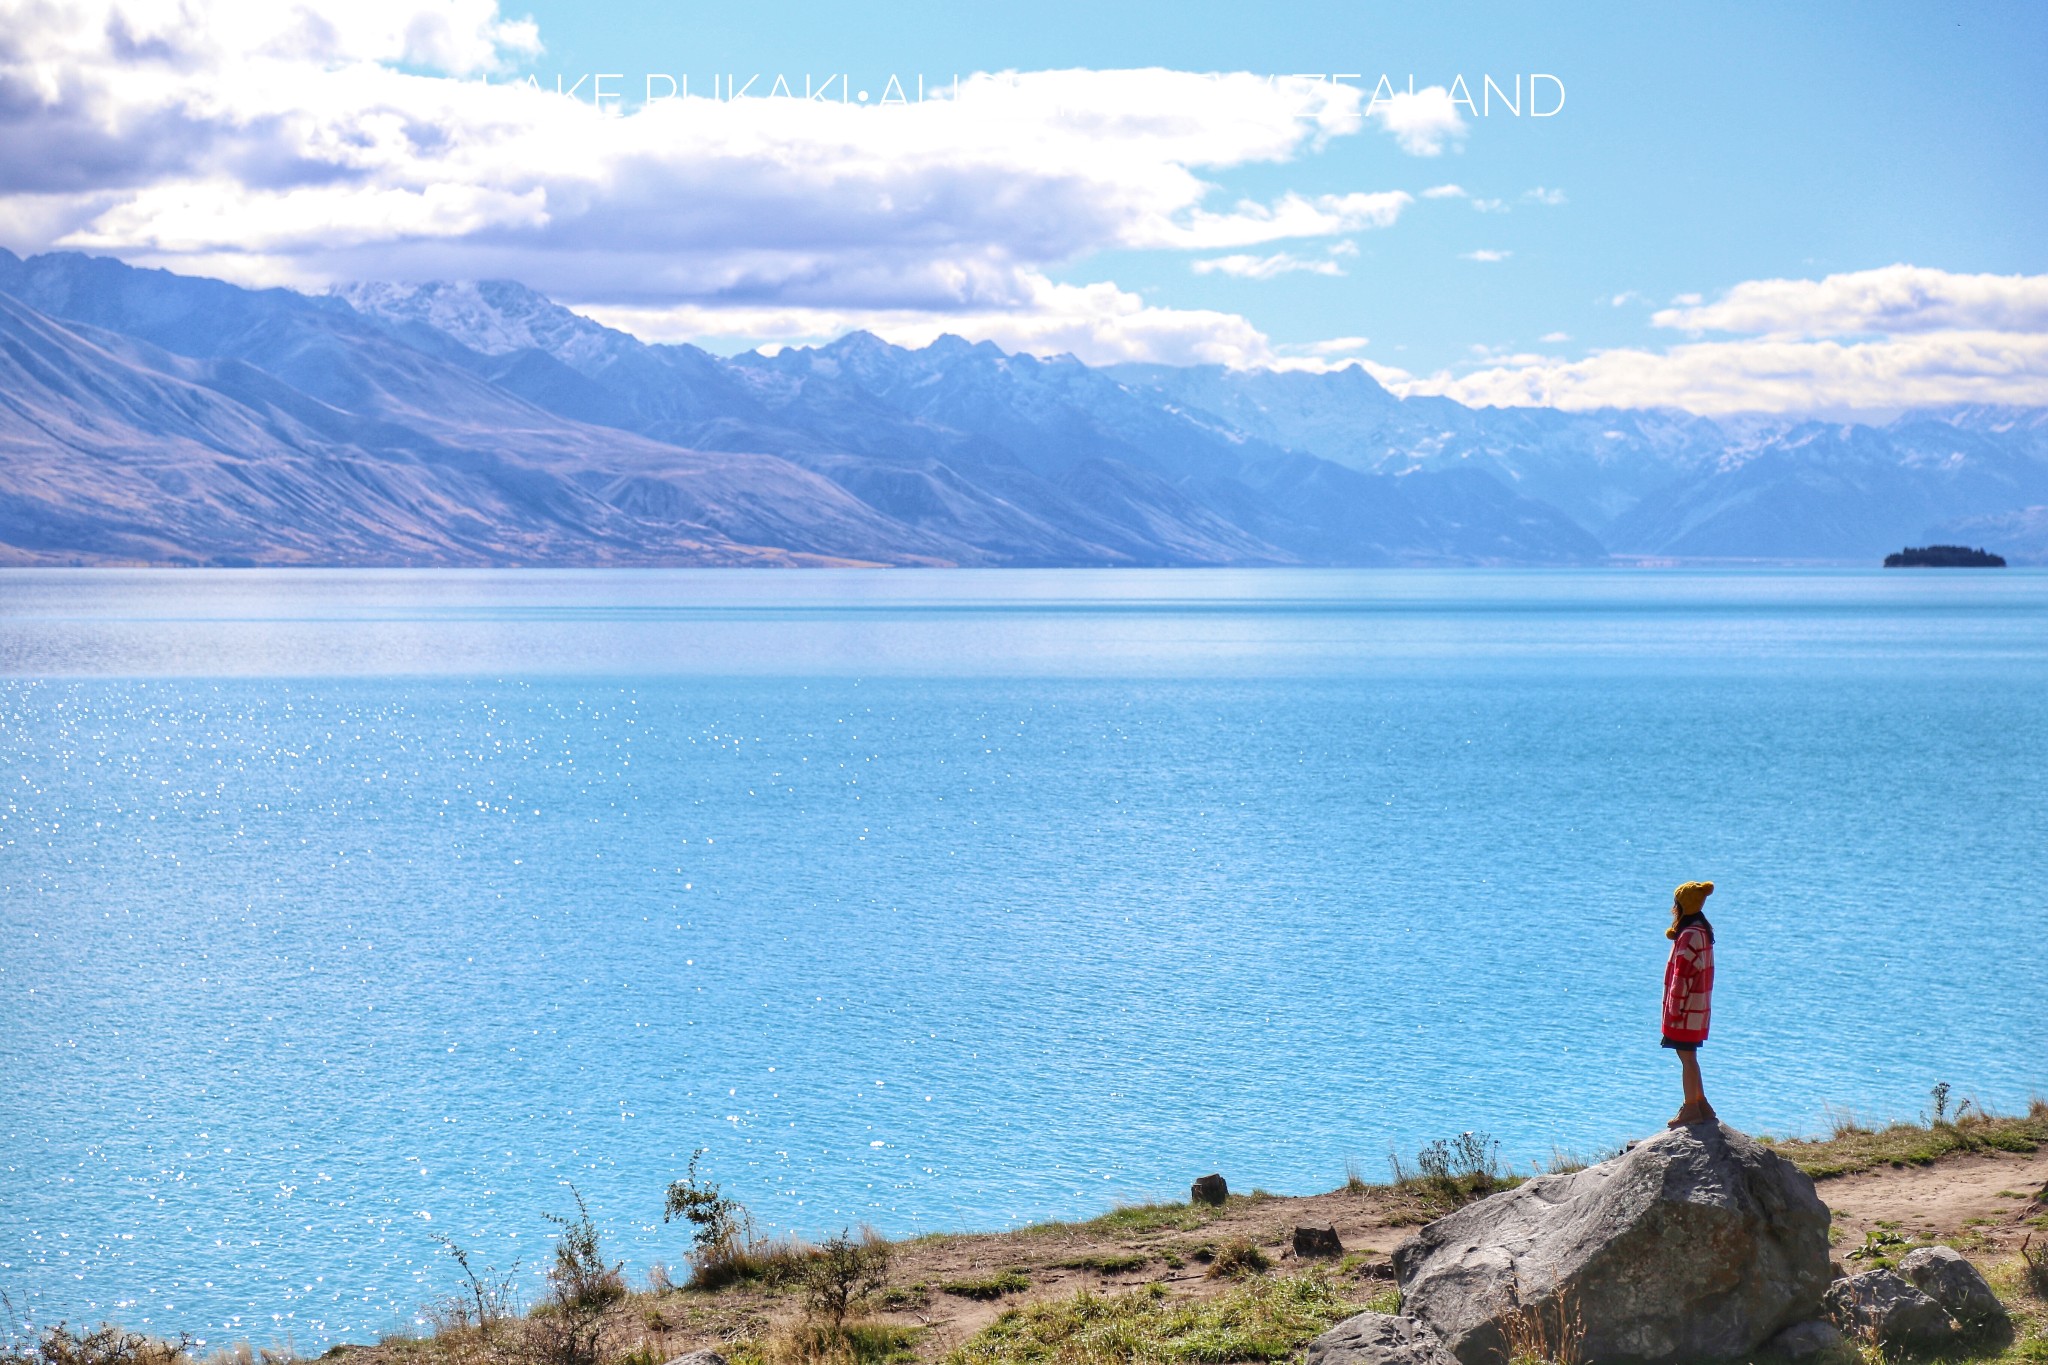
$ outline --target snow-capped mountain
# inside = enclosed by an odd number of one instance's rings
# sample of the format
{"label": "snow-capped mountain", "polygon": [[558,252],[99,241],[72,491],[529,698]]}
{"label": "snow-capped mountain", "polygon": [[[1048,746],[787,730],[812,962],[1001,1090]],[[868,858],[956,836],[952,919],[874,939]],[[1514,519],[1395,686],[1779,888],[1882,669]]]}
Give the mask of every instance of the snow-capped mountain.
{"label": "snow-capped mountain", "polygon": [[1322,374],[1084,363],[1017,354],[951,337],[911,350],[857,332],[826,346],[720,358],[693,346],[647,345],[513,282],[351,285],[322,298],[187,278],[73,254],[0,255],[0,555],[17,562],[622,563],[1181,564],[1596,563],[1610,554],[1873,562],[1886,550],[1939,536],[1980,541],[2016,560],[2048,559],[2048,411],[1981,407],[1913,411],[1881,425],[1699,417],[1673,411],[1473,409],[1439,398],[1398,399],[1358,367]]}

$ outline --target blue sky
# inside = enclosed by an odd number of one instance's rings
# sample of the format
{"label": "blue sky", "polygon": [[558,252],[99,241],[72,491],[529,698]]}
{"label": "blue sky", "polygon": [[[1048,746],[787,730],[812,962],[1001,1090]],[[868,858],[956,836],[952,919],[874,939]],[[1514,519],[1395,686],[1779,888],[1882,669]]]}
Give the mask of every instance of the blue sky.
{"label": "blue sky", "polygon": [[[841,5],[383,0],[263,6],[208,0],[195,37],[142,0],[90,0],[65,28],[19,0],[0,0],[25,40],[0,77],[44,91],[40,115],[11,115],[17,156],[0,159],[0,242],[21,251],[70,246],[194,272],[317,290],[344,279],[511,276],[641,335],[733,348],[821,340],[856,325],[914,345],[945,329],[1087,358],[1323,366],[1360,360],[1393,385],[1476,400],[1855,410],[1902,386],[1920,398],[2047,402],[2048,91],[2035,70],[2048,46],[2048,8],[2037,4],[980,4]],[[705,110],[713,77],[802,80],[837,71],[860,87],[988,72],[1026,72],[1019,106],[988,126],[907,125],[898,111]],[[1567,97],[1555,118],[1473,117],[1420,142],[1361,112],[1379,76],[1422,89],[1553,74]],[[1356,101],[1289,118],[1243,86],[1216,98],[1131,77],[1155,67],[1169,72],[1358,73]],[[690,110],[576,109],[534,90],[602,71],[634,97],[650,71],[689,77]],[[152,23],[183,65],[151,58]],[[1075,71],[1093,83],[1031,82],[1034,73]],[[1762,308],[1703,313],[1732,294]],[[171,66],[209,81],[175,90]]]}
{"label": "blue sky", "polygon": [[[1424,85],[1543,70],[1566,81],[1567,108],[1552,120],[1493,118],[1477,124],[1459,152],[1408,158],[1383,139],[1348,138],[1298,162],[1218,178],[1229,189],[1421,189],[1448,182],[1512,206],[1502,215],[1444,202],[1413,230],[1362,240],[1363,258],[1341,279],[1302,274],[1261,282],[1191,274],[1183,260],[1154,253],[1106,253],[1058,272],[1077,282],[1103,273],[1152,297],[1251,314],[1280,341],[1363,333],[1425,367],[1454,362],[1471,346],[1526,347],[1561,329],[1585,346],[1642,341],[1646,308],[1611,306],[1619,293],[1657,302],[1764,277],[1825,275],[1909,262],[1955,271],[2024,274],[2048,270],[2048,6],[2024,3],[1406,4],[846,4],[559,3],[532,5],[548,50],[522,71],[691,71],[700,85],[715,73],[855,71],[857,89],[876,73],[1161,66],[1199,71],[1391,73]],[[1567,204],[1544,211],[1515,201],[1536,186],[1563,190]],[[1481,249],[1513,252],[1498,264],[1462,259]]]}

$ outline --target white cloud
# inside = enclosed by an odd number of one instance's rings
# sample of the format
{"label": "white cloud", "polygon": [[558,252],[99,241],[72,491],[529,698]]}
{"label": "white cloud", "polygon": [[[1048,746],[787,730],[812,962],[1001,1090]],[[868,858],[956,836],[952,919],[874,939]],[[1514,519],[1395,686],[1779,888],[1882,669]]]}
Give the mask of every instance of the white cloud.
{"label": "white cloud", "polygon": [[1362,336],[1348,336],[1329,339],[1297,346],[1280,348],[1315,355],[1327,356],[1352,353],[1367,348],[1370,339]]}
{"label": "white cloud", "polygon": [[1471,202],[1475,211],[1486,213],[1495,213],[1502,214],[1510,212],[1509,206],[1503,200],[1491,198],[1474,198]]}
{"label": "white cloud", "polygon": [[1935,269],[1897,264],[1883,268],[1828,276],[1818,281],[1778,279],[1743,282],[1709,305],[1681,296],[1682,307],[1661,310],[1651,317],[1657,326],[1697,332],[1712,331],[1791,336],[1820,336],[1862,333],[1913,333],[1946,330],[2048,331],[2048,275],[1957,274]]}
{"label": "white cloud", "polygon": [[1555,331],[1545,334],[1538,339],[1542,342],[1552,344],[1569,342],[1571,338],[1570,334],[1560,331]]}
{"label": "white cloud", "polygon": [[[52,61],[68,59],[93,64],[112,56],[125,57],[144,83],[173,79],[178,69],[220,71],[240,62],[296,61],[323,68],[360,62],[401,64],[458,76],[502,70],[509,59],[541,51],[538,31],[530,19],[507,21],[498,14],[496,0],[352,0],[344,5],[305,0],[213,0],[200,4],[161,0],[69,0],[60,6],[13,0],[4,7],[14,51]],[[59,85],[44,81],[43,93],[53,93]]]}
{"label": "white cloud", "polygon": [[1468,133],[1469,127],[1447,88],[1433,85],[1422,90],[1375,97],[1368,106],[1369,116],[1379,119],[1382,129],[1394,136],[1401,150],[1411,155],[1433,157],[1442,153],[1446,147],[1460,145]]}
{"label": "white cloud", "polygon": [[603,306],[578,309],[593,319],[652,341],[726,342],[741,348],[770,337],[788,343],[826,342],[854,330],[866,330],[900,346],[921,347],[947,332],[996,343],[1006,349],[1044,355],[1069,353],[1092,365],[1138,360],[1177,364],[1223,364],[1243,368],[1272,365],[1281,359],[1268,338],[1242,316],[1217,311],[1157,307],[1111,283],[1061,284],[1036,275],[1026,278],[1030,296],[1024,306],[940,314],[914,309],[844,309],[791,306]]}
{"label": "white cloud", "polygon": [[[1126,305],[1113,285],[1114,304],[1080,306],[1046,286],[1047,272],[1112,248],[1220,252],[1390,227],[1414,200],[1407,192],[1291,193],[1221,205],[1214,173],[1254,164],[1281,165],[1364,128],[1363,92],[1345,84],[1155,70],[992,73],[963,78],[958,99],[870,108],[794,100],[665,99],[623,116],[504,78],[541,43],[531,22],[506,20],[489,0],[0,0],[0,242],[26,252],[66,246],[251,283],[315,288],[355,279],[515,278],[567,302],[698,319],[720,336],[744,319],[926,314],[940,330],[1015,312],[1008,337],[1115,327],[1184,351],[1188,317],[1215,317],[1220,351],[1254,356],[1263,340],[1243,318]],[[1384,110],[1381,122],[1406,144],[1454,140],[1464,129],[1420,95]]]}
{"label": "white cloud", "polygon": [[1522,196],[1523,201],[1548,206],[1558,206],[1567,202],[1566,193],[1560,189],[1548,188],[1539,186],[1526,191]]}
{"label": "white cloud", "polygon": [[[1630,347],[1599,351],[1578,360],[1481,352],[1465,369],[1424,376],[1399,374],[1387,382],[1399,392],[1441,394],[1475,405],[1555,405],[1566,408],[1674,406],[1698,412],[1828,413],[1887,412],[1918,405],[1977,403],[2048,406],[2048,276],[1963,275],[1927,268],[1899,265],[1816,280],[1776,279],[1739,283],[1711,304],[1685,293],[1650,319],[1660,327],[1749,333],[1732,339],[1688,342],[1661,349]],[[1609,300],[1616,307],[1643,301],[1633,290]],[[1568,341],[1565,333],[1552,333],[1544,342]]]}
{"label": "white cloud", "polygon": [[2048,404],[2048,335],[1997,333],[1940,333],[1861,343],[1773,339],[1684,344],[1662,352],[1619,348],[1570,362],[1525,356],[1460,375],[1404,376],[1397,392],[1442,394],[1469,404],[1509,406],[1545,405],[1568,408],[1676,406],[1700,413],[1889,411],[1908,406],[1959,403]]}
{"label": "white cloud", "polygon": [[1392,225],[1413,199],[1403,191],[1319,196],[1313,199],[1290,193],[1268,206],[1245,200],[1225,215],[1196,210],[1175,221],[1163,219],[1134,234],[1122,245],[1199,249],[1258,244],[1282,239],[1322,236]]}
{"label": "white cloud", "polygon": [[1469,193],[1457,184],[1445,184],[1425,189],[1421,193],[1421,198],[1431,200],[1450,198],[1467,198]]}
{"label": "white cloud", "polygon": [[1336,261],[1300,258],[1286,251],[1265,256],[1238,254],[1215,258],[1198,259],[1190,266],[1196,274],[1218,273],[1238,278],[1265,280],[1286,274],[1303,272],[1331,276],[1342,276],[1345,272]]}
{"label": "white cloud", "polygon": [[1485,263],[1497,263],[1510,258],[1513,254],[1511,250],[1478,249],[1460,254],[1462,259]]}

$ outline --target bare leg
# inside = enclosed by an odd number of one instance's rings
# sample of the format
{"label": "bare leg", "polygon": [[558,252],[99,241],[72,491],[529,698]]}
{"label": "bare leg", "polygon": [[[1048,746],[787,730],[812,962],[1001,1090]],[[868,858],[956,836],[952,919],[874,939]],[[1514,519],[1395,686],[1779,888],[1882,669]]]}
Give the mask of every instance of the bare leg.
{"label": "bare leg", "polygon": [[1678,1053],[1681,1063],[1684,1100],[1689,1105],[1705,1105],[1705,1099],[1700,1068],[1695,1050],[1685,1050]]}

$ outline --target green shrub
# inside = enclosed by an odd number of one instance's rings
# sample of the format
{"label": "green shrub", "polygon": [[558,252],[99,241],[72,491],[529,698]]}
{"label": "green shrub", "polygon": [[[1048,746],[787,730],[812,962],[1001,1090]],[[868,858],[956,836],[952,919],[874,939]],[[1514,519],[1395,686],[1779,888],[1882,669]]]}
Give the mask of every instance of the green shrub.
{"label": "green shrub", "polygon": [[891,1260],[891,1247],[870,1228],[863,1228],[857,1238],[844,1231],[829,1239],[804,1262],[800,1273],[808,1311],[836,1328],[842,1325],[849,1312],[886,1287]]}

